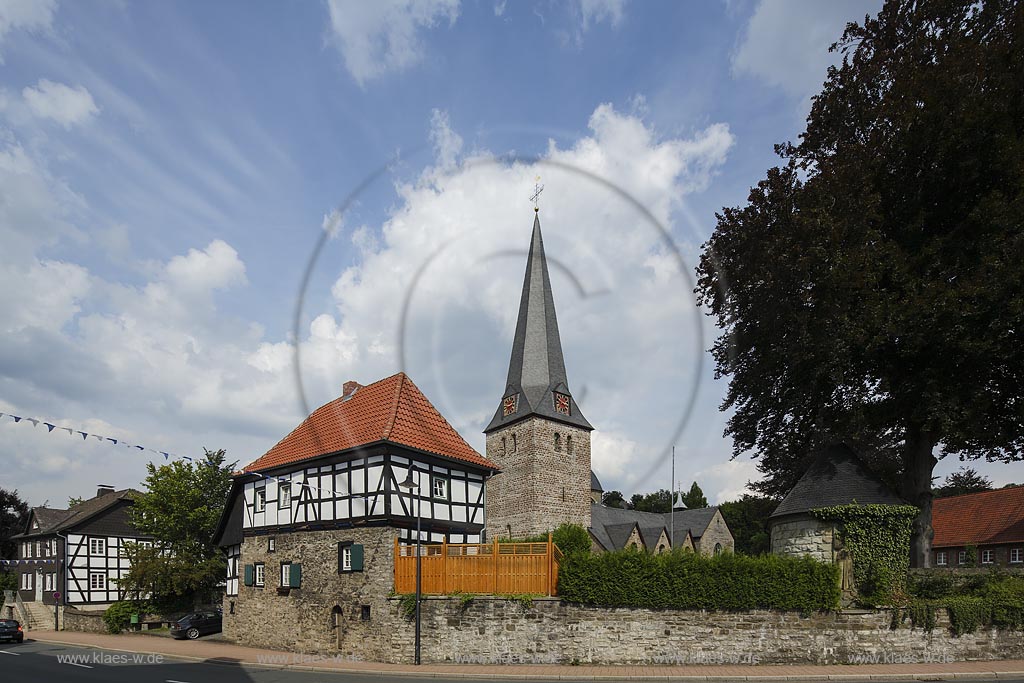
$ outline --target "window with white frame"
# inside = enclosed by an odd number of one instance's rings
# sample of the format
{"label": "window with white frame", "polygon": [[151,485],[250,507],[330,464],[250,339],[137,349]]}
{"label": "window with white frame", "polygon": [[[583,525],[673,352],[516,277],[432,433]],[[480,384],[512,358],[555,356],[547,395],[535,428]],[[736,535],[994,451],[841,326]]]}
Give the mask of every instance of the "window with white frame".
{"label": "window with white frame", "polygon": [[347,546],[342,549],[342,571],[351,571],[352,567],[352,550],[351,546]]}
{"label": "window with white frame", "polygon": [[1024,562],[1024,549],[1020,548],[1014,548],[1009,550],[1009,562],[1015,564]]}
{"label": "window with white frame", "polygon": [[290,583],[290,578],[291,562],[282,562],[281,565],[281,570],[280,583],[281,587],[289,587],[291,582]]}
{"label": "window with white frame", "polygon": [[274,552],[276,549],[276,541],[275,537],[268,537],[268,543],[267,548],[268,552]]}
{"label": "window with white frame", "polygon": [[44,590],[49,591],[54,591],[54,584],[55,574],[51,573],[44,574]]}
{"label": "window with white frame", "polygon": [[993,564],[994,560],[994,551],[990,549],[986,549],[981,552],[981,564]]}
{"label": "window with white frame", "polygon": [[947,551],[936,551],[936,566],[947,566]]}
{"label": "window with white frame", "polygon": [[265,488],[260,488],[255,491],[255,512],[264,512],[266,508],[266,493]]}
{"label": "window with white frame", "polygon": [[33,586],[32,585],[33,575],[30,573],[23,573],[21,576],[21,590],[31,590]]}
{"label": "window with white frame", "polygon": [[432,496],[436,499],[447,499],[448,483],[446,479],[439,477],[434,477],[432,480]]}
{"label": "window with white frame", "polygon": [[35,541],[34,544],[33,553],[33,557],[37,557],[37,558],[41,556],[40,545],[40,541]]}
{"label": "window with white frame", "polygon": [[106,590],[106,577],[105,573],[99,572],[90,572],[89,579],[89,585],[91,590]]}
{"label": "window with white frame", "polygon": [[967,552],[962,550],[958,552],[958,565],[962,565],[966,564],[967,556]]}
{"label": "window with white frame", "polygon": [[278,505],[279,509],[289,508],[291,503],[291,488],[289,483],[282,483],[279,485],[278,496]]}
{"label": "window with white frame", "polygon": [[254,579],[255,577],[254,583],[256,587],[265,587],[265,565],[262,563],[256,563],[255,566]]}
{"label": "window with white frame", "polygon": [[105,555],[106,546],[104,538],[90,538],[89,543],[89,554],[93,556],[101,556]]}

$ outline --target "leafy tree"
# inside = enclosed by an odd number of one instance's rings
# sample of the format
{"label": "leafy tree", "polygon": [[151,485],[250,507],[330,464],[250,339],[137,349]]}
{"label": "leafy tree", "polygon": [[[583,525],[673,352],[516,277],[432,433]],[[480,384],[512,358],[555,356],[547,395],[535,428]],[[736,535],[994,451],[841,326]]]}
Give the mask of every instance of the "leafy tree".
{"label": "leafy tree", "polygon": [[16,559],[17,543],[11,540],[12,536],[22,532],[27,521],[30,509],[26,502],[22,500],[16,490],[8,490],[0,488],[0,559]]}
{"label": "leafy tree", "polygon": [[694,481],[689,491],[681,496],[682,501],[688,509],[708,508],[708,502],[697,482]]}
{"label": "leafy tree", "polygon": [[607,507],[617,508],[621,509],[627,507],[627,503],[620,491],[614,490],[613,491],[603,492],[601,503]]}
{"label": "leafy tree", "polygon": [[68,499],[68,508],[73,507],[83,502],[85,500],[80,497],[70,496]]}
{"label": "leafy tree", "polygon": [[671,493],[666,489],[662,489],[652,493],[644,494],[637,493],[633,495],[630,500],[630,507],[635,510],[644,512],[661,513],[668,513],[671,509]]}
{"label": "leafy tree", "polygon": [[1024,163],[1024,93],[1019,76],[1024,70],[1024,14],[1021,3],[993,0],[922,0],[912,3],[888,0],[877,17],[849,24],[835,47],[845,53],[841,66],[830,68],[822,92],[815,97],[800,143],[775,148],[784,161],[751,191],[746,206],[724,209],[699,261],[696,293],[723,331],[712,348],[718,375],[731,378],[722,410],[733,411],[725,431],[734,441],[734,457],[753,451],[766,478],[756,488],[771,495],[787,491],[805,469],[814,446],[841,439],[862,452],[883,473],[897,477],[901,496],[919,508],[911,542],[913,566],[929,566],[931,541],[931,477],[938,456],[1008,462],[1023,459],[1024,344],[1019,337],[1024,325]]}
{"label": "leafy tree", "polygon": [[225,451],[206,451],[204,459],[193,463],[179,460],[157,467],[151,463],[147,465],[146,492],[138,496],[130,511],[132,522],[141,533],[156,537],[152,548],[130,543],[128,552],[133,564],[127,576],[121,580],[121,587],[137,599],[143,595],[150,594],[154,602],[165,605],[202,602],[223,578],[226,570],[225,558],[212,540],[231,485],[231,473],[237,463],[225,464]]}
{"label": "leafy tree", "polygon": [[963,467],[958,471],[948,475],[942,487],[936,488],[934,492],[936,497],[947,497],[992,490],[993,486],[991,480],[979,474],[973,468]]}
{"label": "leafy tree", "polygon": [[739,500],[722,503],[718,506],[721,513],[734,537],[736,552],[752,555],[764,554],[770,550],[770,537],[768,531],[768,517],[779,504],[779,499],[748,494],[744,494]]}

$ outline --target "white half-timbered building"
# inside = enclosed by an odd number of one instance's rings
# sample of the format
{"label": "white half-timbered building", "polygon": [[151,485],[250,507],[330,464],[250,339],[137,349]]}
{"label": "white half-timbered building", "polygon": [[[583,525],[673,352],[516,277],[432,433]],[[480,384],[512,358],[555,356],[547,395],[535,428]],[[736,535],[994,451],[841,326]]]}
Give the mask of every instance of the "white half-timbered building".
{"label": "white half-timbered building", "polygon": [[102,609],[123,598],[117,582],[130,570],[130,562],[125,549],[125,542],[152,543],[152,537],[140,533],[132,526],[128,513],[134,495],[139,492],[129,489],[115,491],[110,487],[100,486],[96,496],[65,509],[38,507],[32,509],[23,532],[12,539],[17,542],[20,597],[25,602],[37,602],[47,605],[71,605],[85,609]]}
{"label": "white half-timbered building", "polygon": [[[263,644],[256,620],[290,623],[313,619],[320,625],[369,620],[393,586],[393,543],[415,543],[418,515],[423,542],[476,543],[485,540],[485,483],[499,468],[470,447],[403,372],[368,385],[346,382],[341,397],[317,409],[280,442],[236,476],[216,537],[228,560],[224,621],[225,634],[241,642]],[[402,487],[411,475],[415,488]]]}

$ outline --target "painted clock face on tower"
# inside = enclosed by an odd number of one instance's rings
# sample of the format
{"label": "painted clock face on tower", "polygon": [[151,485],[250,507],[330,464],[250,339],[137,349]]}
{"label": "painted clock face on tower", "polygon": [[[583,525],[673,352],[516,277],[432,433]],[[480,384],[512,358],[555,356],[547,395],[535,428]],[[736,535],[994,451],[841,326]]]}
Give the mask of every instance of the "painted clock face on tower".
{"label": "painted clock face on tower", "polygon": [[517,409],[517,402],[518,394],[514,394],[503,399],[503,411],[504,417],[515,413]]}
{"label": "painted clock face on tower", "polygon": [[569,415],[571,410],[570,405],[570,396],[558,392],[554,392],[554,407],[556,412]]}

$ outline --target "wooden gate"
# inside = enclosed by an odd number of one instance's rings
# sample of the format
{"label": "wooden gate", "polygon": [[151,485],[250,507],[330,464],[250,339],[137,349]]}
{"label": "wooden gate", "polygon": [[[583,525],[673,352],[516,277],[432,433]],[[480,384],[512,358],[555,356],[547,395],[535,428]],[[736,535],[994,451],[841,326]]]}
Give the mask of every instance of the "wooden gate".
{"label": "wooden gate", "polygon": [[[421,551],[422,593],[440,595],[456,593],[493,594],[536,594],[552,596],[557,594],[558,567],[563,555],[549,536],[547,543],[511,543],[469,544],[424,544],[420,546]],[[395,572],[395,592],[401,594],[415,593],[416,571],[416,545],[400,545],[396,538],[394,548]]]}

